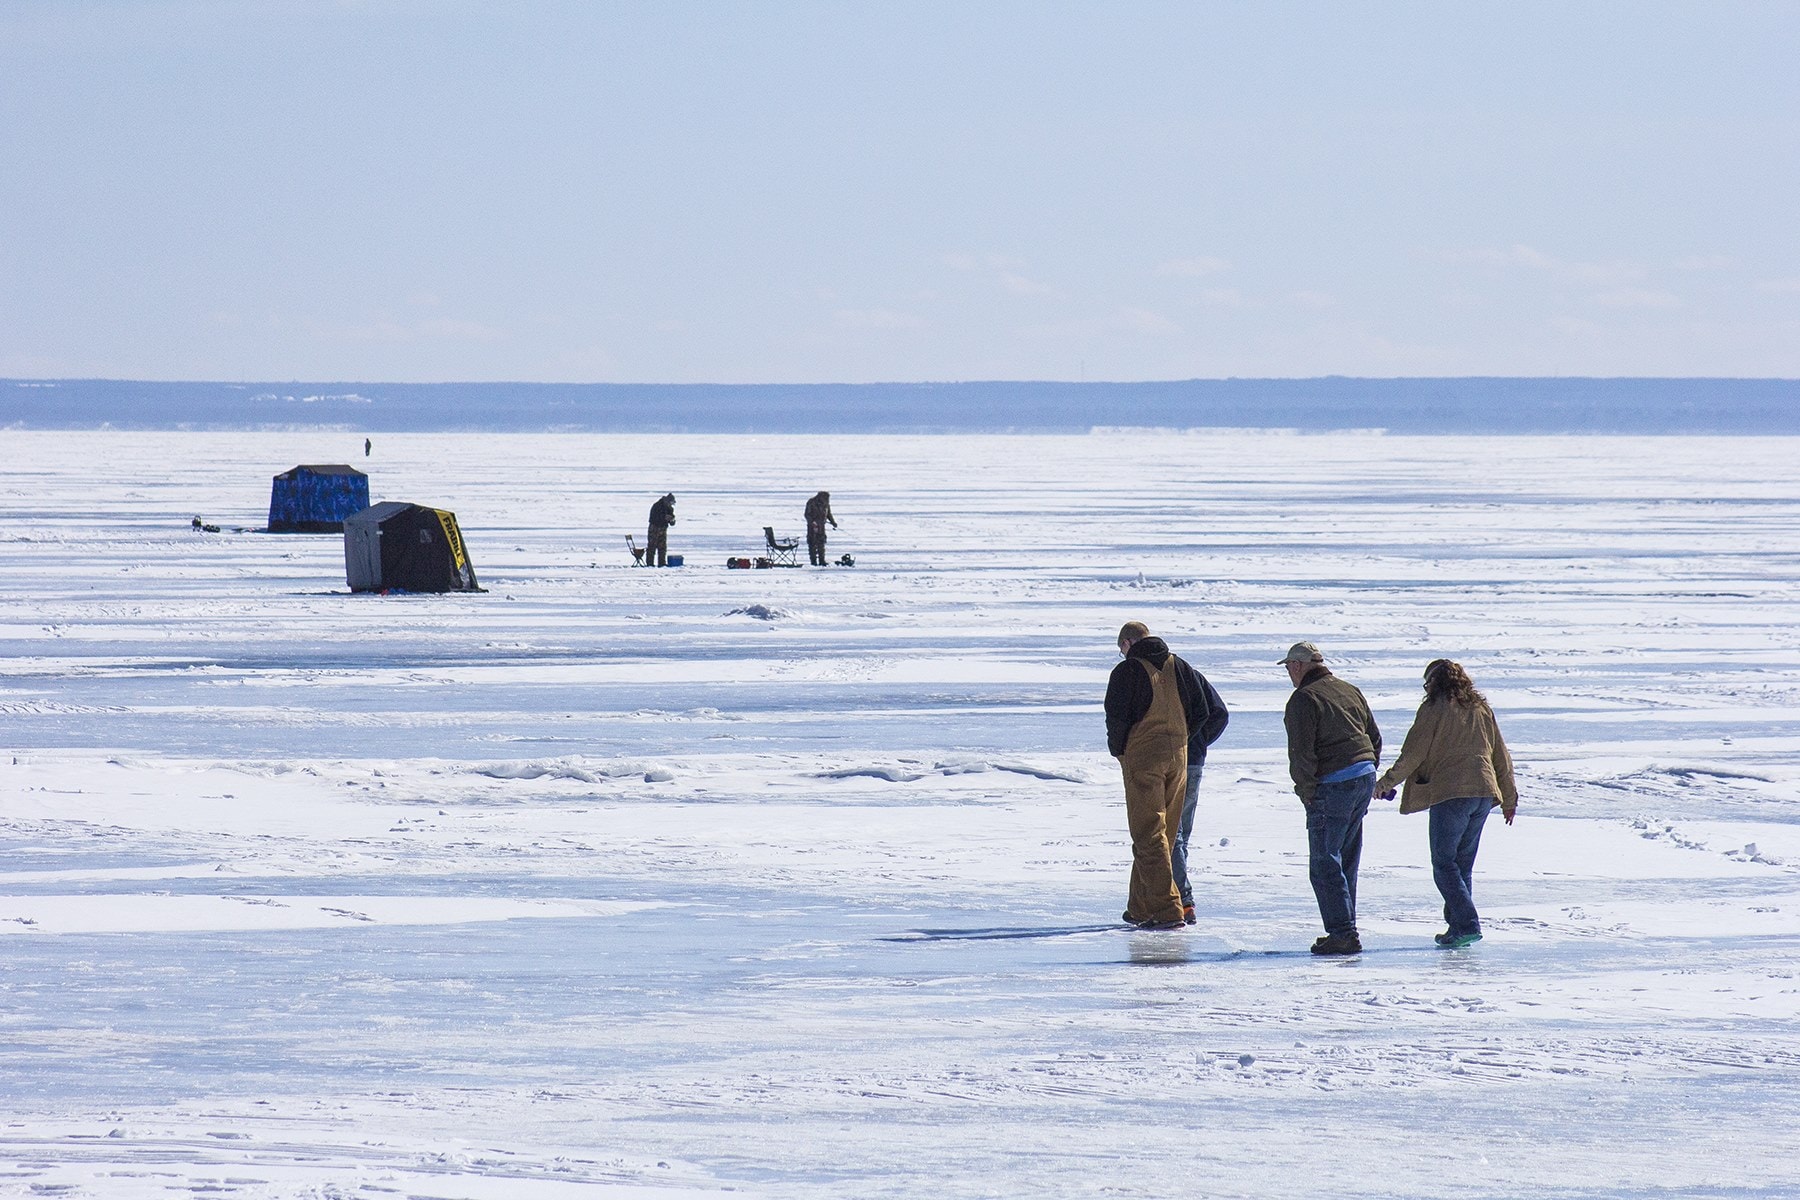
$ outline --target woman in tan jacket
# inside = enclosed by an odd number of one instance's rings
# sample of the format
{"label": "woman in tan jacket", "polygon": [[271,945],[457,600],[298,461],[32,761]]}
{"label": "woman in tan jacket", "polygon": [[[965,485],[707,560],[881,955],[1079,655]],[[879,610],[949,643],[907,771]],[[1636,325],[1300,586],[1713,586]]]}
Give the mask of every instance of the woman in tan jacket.
{"label": "woman in tan jacket", "polygon": [[1401,813],[1430,812],[1429,838],[1434,880],[1443,898],[1447,930],[1434,938],[1439,945],[1456,949],[1481,939],[1480,922],[1472,897],[1472,868],[1488,811],[1498,804],[1508,826],[1514,822],[1517,796],[1511,761],[1490,706],[1458,663],[1440,658],[1428,664],[1424,677],[1425,698],[1405,739],[1399,757],[1375,785],[1383,799],[1393,799],[1396,783],[1401,786]]}

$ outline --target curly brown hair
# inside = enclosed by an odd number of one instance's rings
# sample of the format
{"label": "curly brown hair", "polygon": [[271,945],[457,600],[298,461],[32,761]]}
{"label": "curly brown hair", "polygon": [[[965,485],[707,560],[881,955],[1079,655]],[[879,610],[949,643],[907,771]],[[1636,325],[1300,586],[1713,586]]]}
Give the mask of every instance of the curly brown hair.
{"label": "curly brown hair", "polygon": [[1460,664],[1448,659],[1437,659],[1428,664],[1424,677],[1424,686],[1428,700],[1434,701],[1443,700],[1465,707],[1486,705],[1486,699],[1474,686],[1470,678]]}

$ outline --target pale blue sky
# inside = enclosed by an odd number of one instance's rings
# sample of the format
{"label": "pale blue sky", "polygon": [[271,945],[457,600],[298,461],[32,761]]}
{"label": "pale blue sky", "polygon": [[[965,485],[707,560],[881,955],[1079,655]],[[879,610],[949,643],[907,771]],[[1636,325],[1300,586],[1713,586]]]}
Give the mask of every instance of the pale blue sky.
{"label": "pale blue sky", "polygon": [[1371,3],[660,2],[415,0],[9,0],[0,7],[0,375],[309,380],[828,381],[1440,374],[1800,375],[1800,3]]}

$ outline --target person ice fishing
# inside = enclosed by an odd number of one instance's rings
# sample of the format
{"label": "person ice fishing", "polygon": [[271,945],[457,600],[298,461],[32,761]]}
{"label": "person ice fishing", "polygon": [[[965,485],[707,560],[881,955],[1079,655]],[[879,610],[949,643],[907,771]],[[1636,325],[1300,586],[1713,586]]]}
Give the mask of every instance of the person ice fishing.
{"label": "person ice fishing", "polygon": [[1203,690],[1197,673],[1141,622],[1131,621],[1120,629],[1116,643],[1123,659],[1110,673],[1104,706],[1109,753],[1120,762],[1133,855],[1124,922],[1144,929],[1179,929],[1184,923],[1184,908],[1172,874],[1171,844],[1181,820],[1187,784],[1187,746],[1205,719]]}
{"label": "person ice fishing", "polygon": [[810,564],[816,566],[827,566],[825,548],[827,539],[825,529],[827,522],[835,529],[838,525],[831,511],[829,491],[820,491],[807,501],[803,509]]}
{"label": "person ice fishing", "polygon": [[649,512],[644,566],[667,566],[667,529],[676,522],[674,507],[676,498],[673,493],[667,493],[651,505]]}
{"label": "person ice fishing", "polygon": [[1326,933],[1310,947],[1315,955],[1347,955],[1362,952],[1356,921],[1357,880],[1364,820],[1373,792],[1382,743],[1378,727],[1362,692],[1327,669],[1323,656],[1313,642],[1296,642],[1280,662],[1287,670],[1294,689],[1284,710],[1291,778],[1305,808],[1309,851],[1309,876]]}
{"label": "person ice fishing", "polygon": [[1443,899],[1447,929],[1433,938],[1440,947],[1461,948],[1481,939],[1481,924],[1472,896],[1472,870],[1485,820],[1493,807],[1500,807],[1506,824],[1513,824],[1518,799],[1512,763],[1490,706],[1460,664],[1440,658],[1427,665],[1423,680],[1425,695],[1397,759],[1374,785],[1382,799],[1394,799],[1396,783],[1401,786],[1401,814],[1429,811],[1429,846],[1434,881]]}

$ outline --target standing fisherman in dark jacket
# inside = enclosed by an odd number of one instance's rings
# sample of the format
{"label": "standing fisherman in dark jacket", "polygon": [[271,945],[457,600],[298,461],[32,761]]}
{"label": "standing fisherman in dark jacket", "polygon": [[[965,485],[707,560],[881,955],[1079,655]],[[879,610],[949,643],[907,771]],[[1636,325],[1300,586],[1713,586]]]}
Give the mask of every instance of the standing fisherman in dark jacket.
{"label": "standing fisherman in dark jacket", "polygon": [[649,511],[647,541],[644,562],[645,566],[666,566],[667,550],[667,528],[675,523],[675,495],[669,492],[655,502]]}
{"label": "standing fisherman in dark jacket", "polygon": [[1312,642],[1297,642],[1282,661],[1295,688],[1284,709],[1291,777],[1305,809],[1309,846],[1309,875],[1326,933],[1310,947],[1315,955],[1346,955],[1362,952],[1356,921],[1357,883],[1364,819],[1373,793],[1382,746],[1381,734],[1362,692],[1329,671],[1319,650]]}
{"label": "standing fisherman in dark jacket", "polygon": [[1122,626],[1117,643],[1125,659],[1112,670],[1104,703],[1109,751],[1121,764],[1134,857],[1124,921],[1143,928],[1174,929],[1184,924],[1183,904],[1172,874],[1171,847],[1185,803],[1188,741],[1203,725],[1205,700],[1199,676],[1139,621]]}
{"label": "standing fisherman in dark jacket", "polygon": [[825,527],[828,521],[834,530],[838,525],[831,511],[829,492],[820,491],[807,501],[803,509],[810,565],[827,566],[825,551],[827,537]]}

